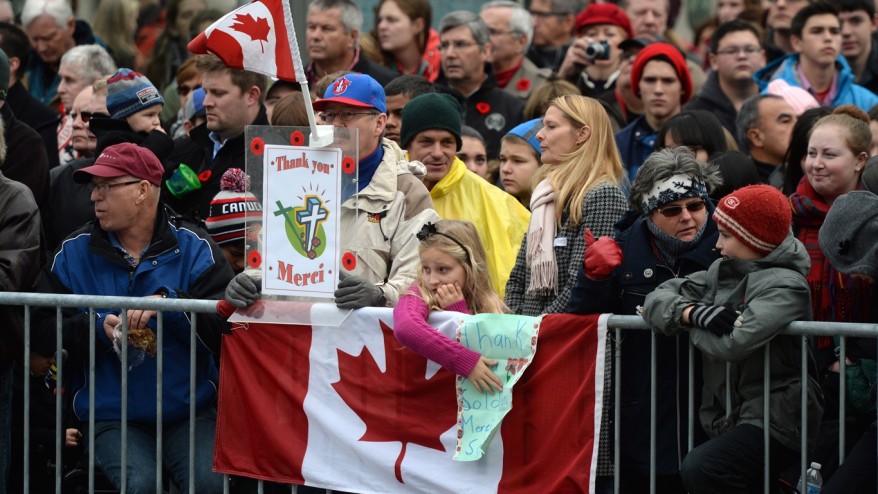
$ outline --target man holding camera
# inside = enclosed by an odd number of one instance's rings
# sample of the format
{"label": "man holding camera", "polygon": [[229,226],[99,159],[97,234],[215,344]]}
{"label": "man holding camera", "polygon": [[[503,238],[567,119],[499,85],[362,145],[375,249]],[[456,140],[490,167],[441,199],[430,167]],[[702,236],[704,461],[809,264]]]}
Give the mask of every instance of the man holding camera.
{"label": "man holding camera", "polygon": [[576,16],[575,31],[576,38],[567,53],[559,71],[559,76],[577,85],[583,95],[597,98],[603,94],[613,90],[619,74],[621,54],[618,44],[634,35],[629,18],[619,7],[611,3],[592,3]]}

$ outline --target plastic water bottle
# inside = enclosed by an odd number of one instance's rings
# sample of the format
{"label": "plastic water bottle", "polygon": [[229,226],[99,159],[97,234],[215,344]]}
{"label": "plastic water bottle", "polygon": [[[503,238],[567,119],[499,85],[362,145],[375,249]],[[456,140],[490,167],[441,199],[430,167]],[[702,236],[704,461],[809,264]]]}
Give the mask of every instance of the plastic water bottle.
{"label": "plastic water bottle", "polygon": [[819,494],[822,488],[821,464],[816,462],[812,462],[809,469],[806,472],[804,480],[800,478],[797,489],[800,494]]}

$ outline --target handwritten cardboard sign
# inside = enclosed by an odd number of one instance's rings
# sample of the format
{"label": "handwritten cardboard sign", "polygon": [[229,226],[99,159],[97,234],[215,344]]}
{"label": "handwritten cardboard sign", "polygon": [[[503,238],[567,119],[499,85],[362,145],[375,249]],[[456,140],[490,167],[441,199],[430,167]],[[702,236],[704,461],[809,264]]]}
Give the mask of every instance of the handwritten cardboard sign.
{"label": "handwritten cardboard sign", "polygon": [[505,415],[511,410],[513,388],[532,361],[536,350],[541,317],[532,317],[504,314],[479,314],[465,318],[457,331],[457,339],[462,345],[498,362],[494,372],[503,382],[503,390],[492,395],[487,392],[478,392],[464,376],[457,377],[458,420],[457,425],[457,446],[453,459],[463,461],[474,461],[482,457]]}

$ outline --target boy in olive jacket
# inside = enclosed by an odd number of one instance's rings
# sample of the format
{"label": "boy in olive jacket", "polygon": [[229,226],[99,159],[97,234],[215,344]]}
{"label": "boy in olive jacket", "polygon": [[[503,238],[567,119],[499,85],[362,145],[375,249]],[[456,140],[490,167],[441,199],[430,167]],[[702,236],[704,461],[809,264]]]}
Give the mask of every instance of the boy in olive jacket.
{"label": "boy in olive jacket", "polygon": [[[801,444],[802,345],[799,337],[779,333],[790,321],[810,319],[810,295],[805,276],[811,265],[805,246],[790,233],[791,211],[787,198],[771,186],[757,185],[738,189],[721,200],[713,217],[719,229],[717,248],[724,257],[713,262],[707,270],[667,281],[646,297],[643,317],[656,332],[667,335],[688,331],[691,341],[703,354],[704,389],[699,419],[711,440],[692,450],[684,459],[681,470],[684,485],[690,493],[761,490],[764,465],[770,464],[769,478],[774,482],[780,472],[797,463]],[[807,417],[809,442],[814,441],[822,414],[822,394],[809,372]],[[769,344],[769,417],[764,416],[764,352]],[[764,458],[763,428],[767,421],[769,429],[770,457]],[[726,369],[729,365],[730,390],[726,390]]]}

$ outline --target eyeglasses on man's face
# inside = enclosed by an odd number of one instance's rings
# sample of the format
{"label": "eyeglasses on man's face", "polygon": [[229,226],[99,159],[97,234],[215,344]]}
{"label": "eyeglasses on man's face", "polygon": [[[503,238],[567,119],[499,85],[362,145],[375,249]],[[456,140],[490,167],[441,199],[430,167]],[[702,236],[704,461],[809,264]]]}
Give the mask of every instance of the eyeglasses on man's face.
{"label": "eyeglasses on man's face", "polygon": [[706,206],[706,201],[702,199],[697,201],[691,202],[684,205],[676,205],[657,208],[657,211],[665,217],[675,217],[680,215],[684,208],[691,213],[694,213],[703,210]]}
{"label": "eyeglasses on man's face", "polygon": [[317,116],[325,123],[332,123],[337,117],[343,122],[349,122],[355,119],[356,117],[364,115],[378,115],[374,112],[357,112],[346,110],[345,111],[335,112],[322,112]]}
{"label": "eyeglasses on man's face", "polygon": [[90,193],[97,191],[101,196],[107,195],[112,188],[117,187],[126,186],[139,183],[143,180],[133,180],[129,181],[115,183],[103,182],[92,182],[88,184],[88,188]]}

